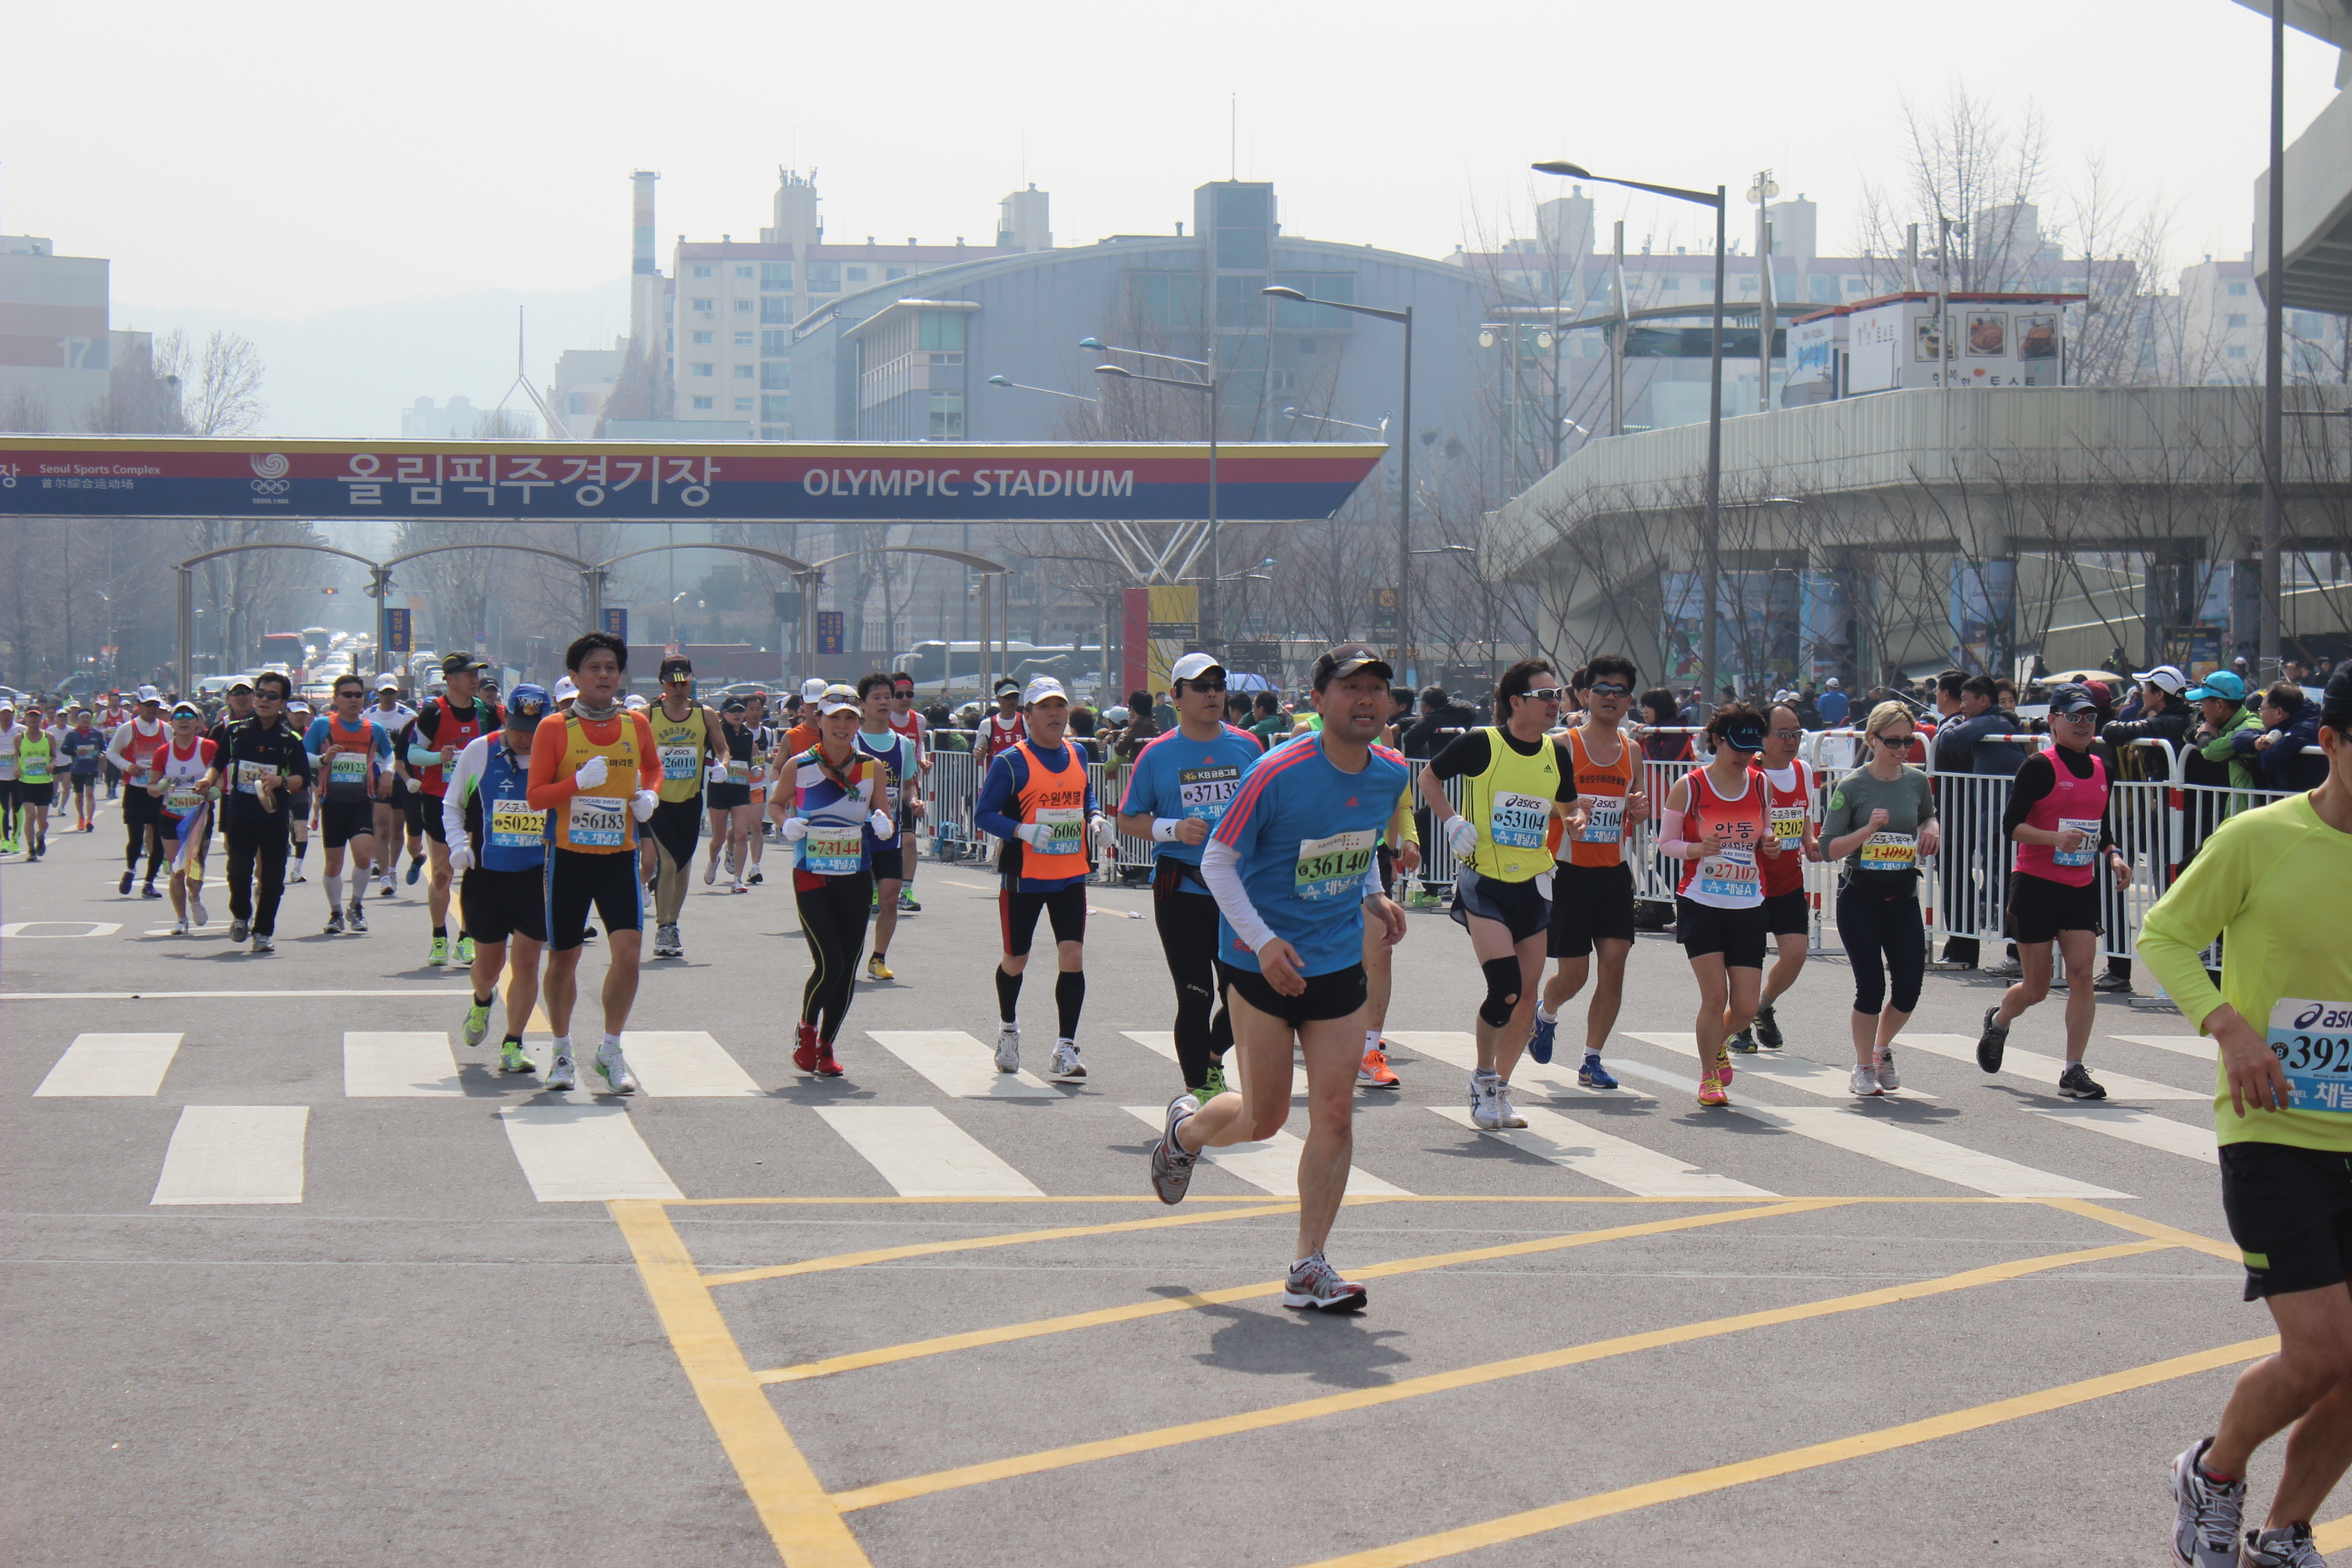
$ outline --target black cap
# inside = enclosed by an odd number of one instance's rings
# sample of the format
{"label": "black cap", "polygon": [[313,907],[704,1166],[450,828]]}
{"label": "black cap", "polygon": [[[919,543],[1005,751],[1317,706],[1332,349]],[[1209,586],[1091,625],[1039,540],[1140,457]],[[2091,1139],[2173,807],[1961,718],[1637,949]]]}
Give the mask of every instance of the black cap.
{"label": "black cap", "polygon": [[2352,661],[2335,669],[2325,689],[2321,708],[2321,722],[2342,734],[2352,731]]}
{"label": "black cap", "polygon": [[659,662],[657,673],[662,681],[667,682],[672,675],[680,673],[692,675],[693,668],[690,658],[682,655],[668,655]]}
{"label": "black cap", "polygon": [[1762,726],[1748,720],[1742,719],[1732,721],[1717,731],[1719,741],[1734,750],[1745,752],[1759,752],[1763,747],[1764,734]]}
{"label": "black cap", "polygon": [[746,710],[748,706],[746,701],[741,696],[734,696],[727,699],[721,705],[720,710],[724,713],[735,713]]}
{"label": "black cap", "polygon": [[2087,688],[2080,684],[2063,683],[2050,689],[2049,696],[2049,710],[2054,715],[2097,711],[2098,704]]}
{"label": "black cap", "polygon": [[1319,693],[1331,680],[1349,677],[1368,669],[1392,682],[1394,679],[1393,668],[1371,647],[1361,643],[1348,643],[1328,649],[1318,658],[1313,668],[1312,687]]}
{"label": "black cap", "polygon": [[459,673],[477,672],[488,668],[488,661],[475,655],[464,653],[451,653],[441,661],[440,669],[445,676]]}

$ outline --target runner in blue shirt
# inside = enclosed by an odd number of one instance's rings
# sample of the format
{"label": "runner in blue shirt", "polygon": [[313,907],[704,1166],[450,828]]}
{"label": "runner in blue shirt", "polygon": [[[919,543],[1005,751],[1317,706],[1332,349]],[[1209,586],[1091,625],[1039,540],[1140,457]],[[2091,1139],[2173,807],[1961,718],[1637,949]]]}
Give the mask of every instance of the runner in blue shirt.
{"label": "runner in blue shirt", "polygon": [[1173,1100],[1151,1158],[1152,1184],[1164,1204],[1181,1200],[1201,1150],[1269,1138],[1282,1128],[1291,1106],[1293,1041],[1307,1059],[1310,1125],[1300,1157],[1297,1259],[1290,1270],[1282,1301],[1295,1309],[1354,1311],[1366,1305],[1366,1291],[1333,1270],[1321,1253],[1346,1187],[1351,1155],[1353,1085],[1367,986],[1361,956],[1363,922],[1370,915],[1384,921],[1391,943],[1405,934],[1405,913],[1381,891],[1374,847],[1411,782],[1402,756],[1372,742],[1390,717],[1391,666],[1365,645],[1348,643],[1318,657],[1312,674],[1318,728],[1270,752],[1251,773],[1204,845],[1202,871],[1220,906],[1219,966],[1241,1055],[1242,1088],[1201,1105],[1189,1092]]}
{"label": "runner in blue shirt", "polygon": [[1118,818],[1119,832],[1155,842],[1154,911],[1157,929],[1176,992],[1175,1044],[1185,1086],[1203,1103],[1226,1090],[1223,1061],[1233,1038],[1229,1010],[1223,1006],[1215,970],[1219,936],[1217,906],[1200,873],[1202,846],[1264,751],[1255,736],[1222,721],[1227,675],[1212,655],[1197,651],[1180,658],[1171,670],[1171,690],[1179,728],[1150,742],[1134,758]]}

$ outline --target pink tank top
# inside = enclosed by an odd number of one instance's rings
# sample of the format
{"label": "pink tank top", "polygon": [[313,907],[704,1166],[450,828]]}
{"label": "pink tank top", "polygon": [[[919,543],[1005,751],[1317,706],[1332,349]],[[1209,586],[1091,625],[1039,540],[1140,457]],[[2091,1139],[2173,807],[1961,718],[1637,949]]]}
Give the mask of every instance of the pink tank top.
{"label": "pink tank top", "polygon": [[2095,754],[2088,756],[2091,771],[2088,778],[2076,778],[2053,752],[2049,759],[2057,780],[2054,790],[2028,810],[2025,825],[2043,831],[2077,826],[2087,836],[2082,848],[2069,853],[2046,845],[2020,843],[2015,849],[2014,870],[2077,888],[2091,883],[2096,873],[2101,826],[2110,793],[2102,760]]}

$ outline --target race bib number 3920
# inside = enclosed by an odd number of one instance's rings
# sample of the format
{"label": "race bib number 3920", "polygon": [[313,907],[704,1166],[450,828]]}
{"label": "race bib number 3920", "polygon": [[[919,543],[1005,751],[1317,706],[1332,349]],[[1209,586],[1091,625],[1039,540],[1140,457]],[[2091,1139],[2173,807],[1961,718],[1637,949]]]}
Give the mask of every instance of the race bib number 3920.
{"label": "race bib number 3920", "polygon": [[2282,997],[2273,1006],[2269,1018],[2268,1043],[2284,1068],[2293,1088],[2292,1109],[2352,1115],[2352,1003]]}

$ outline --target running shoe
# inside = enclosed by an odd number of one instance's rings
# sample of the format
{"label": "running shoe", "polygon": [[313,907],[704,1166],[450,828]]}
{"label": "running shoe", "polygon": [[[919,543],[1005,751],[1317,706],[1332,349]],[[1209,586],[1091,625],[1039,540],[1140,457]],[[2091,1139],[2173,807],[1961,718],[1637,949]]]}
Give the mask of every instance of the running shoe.
{"label": "running shoe", "polygon": [[[136,877],[136,872],[134,868],[126,870],[121,877],[118,886],[118,895],[127,897],[131,893],[132,885]],[[13,845],[0,847],[1,848],[12,848]]]}
{"label": "running shoe", "polygon": [[1716,1065],[1720,1083],[1727,1088],[1733,1079],[1735,1072],[1727,1049],[1717,1048]]}
{"label": "running shoe", "polygon": [[796,1025],[795,1034],[796,1043],[792,1058],[794,1066],[800,1071],[813,1073],[816,1071],[819,1057],[820,1046],[814,1023],[802,1021]]}
{"label": "running shoe", "polygon": [[445,935],[431,938],[426,962],[427,965],[436,967],[446,966],[448,961],[448,942]]}
{"label": "running shoe", "polygon": [[1584,1057],[1577,1078],[1580,1086],[1600,1089],[1616,1089],[1619,1086],[1618,1081],[1606,1069],[1599,1054],[1588,1052]]}
{"label": "running shoe", "polygon": [[902,889],[898,898],[898,909],[903,913],[918,913],[922,911],[922,905],[908,891]]}
{"label": "running shoe", "polygon": [[750,890],[750,884],[739,876],[730,883],[730,891],[733,894],[744,894]]}
{"label": "running shoe", "polygon": [[869,956],[866,969],[867,978],[877,981],[887,981],[895,979],[895,973],[887,963],[883,954],[877,952]]}
{"label": "running shoe", "polygon": [[249,930],[248,922],[245,919],[232,917],[229,929],[229,938],[232,942],[241,944],[247,941]]}
{"label": "running shoe", "polygon": [[1697,1102],[1702,1106],[1719,1107],[1728,1105],[1728,1098],[1718,1073],[1714,1070],[1703,1074],[1696,1094]]}
{"label": "running shoe", "polygon": [[2325,1559],[2319,1552],[2308,1524],[2297,1522],[2289,1526],[2246,1531],[2242,1561],[2245,1568],[2326,1568]]}
{"label": "running shoe", "polygon": [[879,893],[878,885],[869,889],[869,912],[879,912]]}
{"label": "running shoe", "polygon": [[1742,1054],[1755,1054],[1759,1048],[1752,1025],[1743,1027],[1727,1042],[1727,1050]]}
{"label": "running shoe", "polygon": [[1849,1084],[1850,1092],[1858,1097],[1876,1097],[1883,1092],[1874,1068],[1868,1065],[1857,1064],[1851,1069]]}
{"label": "running shoe", "polygon": [[414,886],[418,880],[424,863],[422,857],[413,857],[404,877],[405,885]]}
{"label": "running shoe", "polygon": [[1517,1112],[1509,1099],[1510,1086],[1507,1080],[1497,1078],[1493,1087],[1492,1097],[1499,1126],[1506,1129],[1525,1129],[1528,1124],[1525,1118]]}
{"label": "running shoe", "polygon": [[1167,1108],[1162,1138],[1154,1144],[1150,1156],[1150,1176],[1155,1193],[1163,1204],[1171,1205],[1182,1200],[1199,1157],[1197,1153],[1184,1149],[1177,1138],[1178,1129],[1197,1109],[1194,1094],[1189,1092],[1172,1099]]}
{"label": "running shoe", "polygon": [[2247,1489],[2244,1479],[2230,1482],[2216,1481],[2202,1470],[2200,1460],[2213,1440],[2208,1436],[2177,1457],[2172,1468],[2171,1487],[2176,1504],[2176,1521],[2171,1542],[2173,1556],[2181,1568],[2239,1568],[2239,1536]]}
{"label": "running shoe", "polygon": [[185,917],[182,917],[176,920],[171,933],[174,936],[186,936],[191,934],[191,928],[189,920]]}
{"label": "running shoe", "polygon": [[1474,1127],[1482,1131],[1499,1130],[1503,1124],[1495,1101],[1495,1086],[1500,1080],[1491,1069],[1478,1068],[1474,1071],[1468,1089],[1471,1118]]}
{"label": "running shoe", "polygon": [[284,885],[290,886],[306,883],[308,879],[298,862],[296,866],[284,877]]}
{"label": "running shoe", "polygon": [[1900,1089],[1900,1080],[1895,1066],[1891,1048],[1882,1047],[1876,1053],[1875,1078],[1881,1089],[1890,1093]]}
{"label": "running shoe", "polygon": [[1527,1054],[1539,1065],[1549,1063],[1552,1058],[1558,1023],[1557,1018],[1547,1018],[1539,1009],[1535,1016],[1533,1026],[1527,1048]]}
{"label": "running shoe", "polygon": [[2092,984],[2092,989],[2095,994],[2133,994],[2133,987],[2129,975],[2108,972],[2098,976]]}
{"label": "running shoe", "polygon": [[502,1042],[499,1069],[501,1073],[519,1074],[536,1072],[536,1065],[526,1053],[522,1042],[517,1039],[509,1038]]}
{"label": "running shoe", "polygon": [[1986,977],[2016,979],[2022,976],[2021,963],[2015,958],[2007,958],[1984,967],[1979,972]]}
{"label": "running shoe", "polygon": [[1780,1049],[1784,1046],[1784,1037],[1771,1003],[1764,1002],[1759,1004],[1752,1027],[1756,1042],[1766,1048]]}
{"label": "running shoe", "polygon": [[270,935],[256,932],[250,938],[250,952],[257,956],[274,953],[274,942]]}
{"label": "running shoe", "polygon": [[1387,1089],[1401,1089],[1401,1080],[1390,1067],[1385,1050],[1378,1045],[1366,1051],[1360,1063],[1357,1081],[1358,1088]]}
{"label": "running shoe", "polygon": [[478,1046],[486,1037],[489,1017],[489,1004],[478,1001],[469,1001],[469,1006],[465,1016],[461,1027],[464,1042],[468,1047]]}
{"label": "running shoe", "polygon": [[461,966],[470,966],[476,959],[476,948],[472,938],[467,934],[461,933],[456,941],[455,962]]}
{"label": "running shoe", "polygon": [[393,874],[387,873],[381,878],[380,883],[381,896],[388,900],[397,895],[395,879]]}
{"label": "running shoe", "polygon": [[354,934],[366,934],[368,931],[362,900],[355,896],[351,901],[346,912],[348,929]]}
{"label": "running shoe", "polygon": [[726,852],[726,865],[730,877],[739,872],[741,853],[739,847],[730,846]]}
{"label": "running shoe", "polygon": [[1342,1279],[1319,1252],[1295,1264],[1288,1274],[1281,1303],[1287,1309],[1351,1313],[1363,1309],[1369,1300],[1363,1287]]}
{"label": "running shoe", "polygon": [[345,929],[344,917],[341,910],[331,910],[322,933],[331,935],[343,934]]}
{"label": "running shoe", "polygon": [[764,879],[762,872],[755,866],[749,875],[748,879],[749,884],[752,886],[759,886],[763,884]]}
{"label": "running shoe", "polygon": [[543,1088],[550,1091],[571,1090],[577,1087],[575,1061],[569,1054],[559,1054],[554,1057],[551,1066],[543,1081]]}
{"label": "running shoe", "polygon": [[1000,1073],[1015,1073],[1020,1068],[1020,1037],[1017,1025],[1003,1024],[994,1050],[994,1063]]}
{"label": "running shoe", "polygon": [[843,1076],[843,1069],[835,1058],[831,1042],[820,1041],[817,1047],[815,1063],[813,1070],[819,1078],[838,1078]]}
{"label": "running shoe", "polygon": [[1057,1039],[1051,1059],[1051,1074],[1055,1077],[1066,1079],[1086,1078],[1087,1070],[1080,1059],[1078,1047],[1070,1039]]}
{"label": "running shoe", "polygon": [[2082,1063],[2077,1061],[2067,1064],[2057,1085],[2058,1091],[2068,1098],[2096,1100],[2106,1099],[2106,1089],[2092,1079]]}
{"label": "running shoe", "polygon": [[1983,1026],[1976,1049],[1976,1058],[1981,1070],[1988,1073],[1997,1072],[2000,1069],[2010,1026],[1997,1022],[1999,1009],[1998,1005],[1987,1009],[1983,1016]]}
{"label": "running shoe", "polygon": [[[142,884],[140,895],[142,899],[160,899],[165,897],[164,893],[156,888],[151,880]],[[299,879],[289,879],[289,883]]]}
{"label": "running shoe", "polygon": [[626,1063],[623,1052],[617,1047],[601,1045],[593,1063],[597,1072],[604,1079],[609,1092],[620,1095],[635,1094],[638,1086]]}
{"label": "running shoe", "polygon": [[706,886],[714,886],[718,871],[718,861],[715,856],[708,861],[702,879]]}
{"label": "running shoe", "polygon": [[1207,1068],[1203,1089],[1210,1097],[1227,1092],[1230,1089],[1220,1059],[1213,1058]]}
{"label": "running shoe", "polygon": [[653,956],[656,958],[679,956],[675,924],[657,923],[653,946]]}

